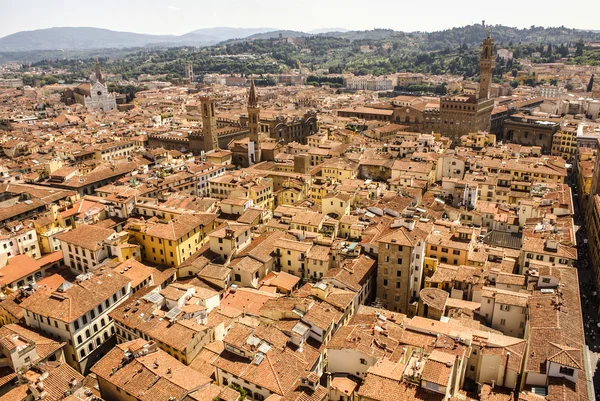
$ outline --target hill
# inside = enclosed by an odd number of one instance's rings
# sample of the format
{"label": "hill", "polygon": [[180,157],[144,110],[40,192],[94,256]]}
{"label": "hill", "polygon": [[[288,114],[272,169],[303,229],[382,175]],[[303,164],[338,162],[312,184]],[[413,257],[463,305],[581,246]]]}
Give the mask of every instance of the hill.
{"label": "hill", "polygon": [[178,36],[172,35],[153,35],[114,31],[106,29],[86,27],[59,27],[30,31],[23,31],[0,38],[0,51],[6,52],[15,51],[42,50],[63,49],[61,50],[112,48],[139,47],[155,44],[175,45],[180,46],[186,44],[206,45],[217,42],[213,37],[200,34]]}
{"label": "hill", "polygon": [[350,31],[348,30],[350,29],[340,28],[322,28],[318,29],[315,29],[307,32],[314,35],[329,33],[342,33]]}
{"label": "hill", "polygon": [[275,31],[278,29],[272,28],[243,28],[221,27],[215,27],[213,28],[204,28],[192,31],[190,34],[196,34],[212,38],[217,41],[224,41],[232,39],[239,39],[248,37],[253,35]]}
{"label": "hill", "polygon": [[312,36],[311,34],[304,32],[300,31],[284,30],[278,30],[274,31],[255,34],[242,39],[245,40],[261,40],[278,38],[280,34],[284,37],[289,37],[293,38],[298,37]]}

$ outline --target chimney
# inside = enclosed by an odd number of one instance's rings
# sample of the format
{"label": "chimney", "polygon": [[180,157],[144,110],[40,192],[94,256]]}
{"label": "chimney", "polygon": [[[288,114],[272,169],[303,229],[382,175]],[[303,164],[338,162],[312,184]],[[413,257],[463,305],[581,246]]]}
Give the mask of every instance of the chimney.
{"label": "chimney", "polygon": [[504,369],[504,374],[502,380],[502,386],[504,386],[506,381],[506,376],[507,374],[510,357],[510,352],[507,352],[506,355],[506,361]]}

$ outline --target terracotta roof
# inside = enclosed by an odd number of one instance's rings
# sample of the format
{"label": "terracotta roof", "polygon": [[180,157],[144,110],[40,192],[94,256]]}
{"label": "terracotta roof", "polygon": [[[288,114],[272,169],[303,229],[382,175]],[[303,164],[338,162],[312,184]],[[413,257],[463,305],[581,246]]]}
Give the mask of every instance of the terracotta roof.
{"label": "terracotta roof", "polygon": [[103,241],[117,233],[114,230],[100,227],[93,225],[82,225],[65,233],[61,234],[56,237],[58,239],[82,248],[94,251],[101,249],[103,245]]}
{"label": "terracotta roof", "polygon": [[25,309],[42,316],[47,316],[68,323],[72,322],[113,295],[118,292],[129,283],[130,280],[120,275],[116,275],[110,271],[99,271],[86,280],[72,283],[73,285],[63,292],[53,292],[46,289],[41,289],[37,291],[22,302],[21,306]]}
{"label": "terracotta roof", "polygon": [[120,344],[113,348],[99,361],[92,367],[91,371],[118,388],[130,394],[134,394],[136,398],[142,401],[151,401],[166,400],[170,397],[181,399],[189,392],[195,389],[203,387],[210,383],[211,379],[186,366],[160,349],[135,357],[128,363],[120,365],[127,350],[133,354],[143,349],[144,345],[148,344],[145,340],[139,339],[129,342]]}

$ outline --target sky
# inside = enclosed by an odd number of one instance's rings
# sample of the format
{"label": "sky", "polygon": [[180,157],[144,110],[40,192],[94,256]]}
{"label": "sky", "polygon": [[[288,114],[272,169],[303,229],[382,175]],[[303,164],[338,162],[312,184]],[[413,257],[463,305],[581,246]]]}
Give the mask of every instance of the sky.
{"label": "sky", "polygon": [[[75,1],[57,0],[0,0],[2,15],[0,19],[0,37],[20,31],[67,26],[84,26],[139,33],[180,35],[197,29],[221,26],[250,28],[261,27],[307,31],[323,28],[344,28],[354,30],[364,30],[376,28],[389,28],[402,31],[434,31],[477,23],[486,20],[486,24],[500,24],[522,28],[532,26],[562,26],[583,29],[600,29],[597,17],[600,6],[593,0],[571,0],[567,3],[556,0],[523,1],[516,3],[487,2],[471,0],[429,0],[425,1],[391,0],[214,0],[82,0]],[[567,7],[566,13],[559,11]]]}

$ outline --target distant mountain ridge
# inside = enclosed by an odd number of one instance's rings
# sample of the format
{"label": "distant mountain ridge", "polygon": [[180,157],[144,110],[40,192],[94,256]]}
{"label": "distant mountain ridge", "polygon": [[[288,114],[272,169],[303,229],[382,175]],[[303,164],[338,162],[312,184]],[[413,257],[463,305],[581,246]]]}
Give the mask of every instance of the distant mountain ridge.
{"label": "distant mountain ridge", "polygon": [[106,48],[121,48],[140,47],[156,45],[171,47],[176,46],[206,46],[215,44],[229,39],[240,38],[277,30],[273,28],[235,28],[223,27],[199,29],[182,35],[155,35],[115,31],[106,29],[89,27],[57,27],[53,28],[19,32],[0,38],[0,52],[8,52],[42,50],[82,50]]}
{"label": "distant mountain ridge", "polygon": [[246,38],[252,35],[271,32],[278,30],[275,28],[242,28],[220,27],[216,27],[212,28],[205,28],[194,30],[188,34],[197,34],[214,38],[214,39],[219,41],[223,41],[231,39],[239,39]]}
{"label": "distant mountain ridge", "polygon": [[422,50],[437,50],[465,44],[478,44],[487,34],[490,28],[497,43],[521,42],[526,43],[572,43],[580,39],[587,40],[598,40],[600,36],[598,32],[557,27],[550,28],[538,27],[520,29],[500,25],[490,26],[476,24],[434,32],[403,32],[390,29],[377,29],[362,31],[351,31],[341,28],[319,29],[308,32],[285,30],[278,30],[274,28],[242,28],[220,27],[198,29],[182,35],[156,35],[114,31],[106,29],[86,27],[68,27],[23,31],[0,38],[0,53],[50,50],[69,51],[81,51],[97,49],[118,49],[148,47],[169,47],[192,46],[200,47],[228,43],[258,40],[266,40],[280,37],[325,37],[338,38],[353,41],[359,40],[364,41],[403,41]]}

